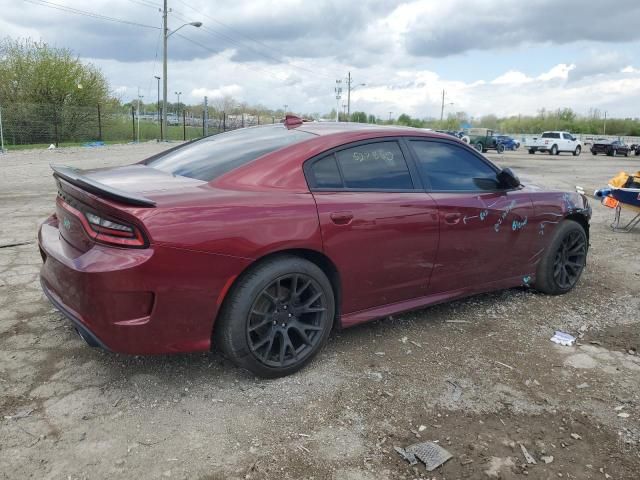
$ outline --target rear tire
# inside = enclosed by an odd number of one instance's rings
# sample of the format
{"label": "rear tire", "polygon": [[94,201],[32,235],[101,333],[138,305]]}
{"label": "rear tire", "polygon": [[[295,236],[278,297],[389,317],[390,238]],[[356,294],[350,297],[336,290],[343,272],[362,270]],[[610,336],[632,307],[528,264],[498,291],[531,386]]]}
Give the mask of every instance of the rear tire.
{"label": "rear tire", "polygon": [[581,152],[581,147],[579,146],[577,146],[573,153],[573,156],[579,156]]}
{"label": "rear tire", "polygon": [[566,293],[573,289],[577,283],[585,266],[588,247],[586,232],[580,224],[571,220],[565,220],[554,230],[552,239],[537,268],[535,283],[535,288],[541,292],[552,295],[557,295]]}
{"label": "rear tire", "polygon": [[335,302],[332,286],[324,272],[315,264],[295,256],[286,255],[273,258],[257,264],[239,278],[225,301],[215,328],[214,342],[233,363],[261,377],[274,378],[288,375],[299,370],[309,363],[325,344],[332,327],[335,313]]}
{"label": "rear tire", "polygon": [[553,145],[551,149],[549,151],[549,155],[558,155],[558,147],[555,145]]}
{"label": "rear tire", "polygon": [[498,144],[496,147],[497,152],[501,154],[502,152],[503,154],[505,150],[505,146],[502,144]]}
{"label": "rear tire", "polygon": [[535,149],[529,149],[528,152],[530,154],[535,154]]}
{"label": "rear tire", "polygon": [[480,153],[484,153],[484,144],[483,146],[482,142],[478,142],[474,145],[476,149],[476,150],[480,152]]}

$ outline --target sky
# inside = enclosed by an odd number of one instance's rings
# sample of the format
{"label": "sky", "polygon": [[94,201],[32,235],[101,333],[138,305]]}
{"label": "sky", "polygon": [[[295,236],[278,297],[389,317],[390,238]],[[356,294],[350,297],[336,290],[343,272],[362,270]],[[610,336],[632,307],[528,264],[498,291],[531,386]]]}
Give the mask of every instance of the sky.
{"label": "sky", "polygon": [[[611,117],[640,117],[640,0],[416,0],[250,0],[169,0],[169,30],[176,29],[187,22],[202,21],[203,27],[186,26],[168,39],[168,100],[176,101],[175,92],[182,92],[181,101],[190,104],[201,103],[206,94],[211,104],[230,94],[236,101],[281,110],[286,103],[290,112],[323,114],[346,103],[346,75],[352,74],[351,111],[364,111],[386,118],[404,113],[421,118],[440,118],[443,89],[445,93],[445,114],[462,111],[472,116],[535,114],[541,109],[570,108],[584,115],[595,108]],[[156,75],[162,75],[161,0],[0,0],[0,35],[31,38],[70,49],[105,72],[114,95],[127,102],[141,94],[145,103],[157,100]],[[342,81],[343,97],[337,102],[334,91],[337,79]]]}

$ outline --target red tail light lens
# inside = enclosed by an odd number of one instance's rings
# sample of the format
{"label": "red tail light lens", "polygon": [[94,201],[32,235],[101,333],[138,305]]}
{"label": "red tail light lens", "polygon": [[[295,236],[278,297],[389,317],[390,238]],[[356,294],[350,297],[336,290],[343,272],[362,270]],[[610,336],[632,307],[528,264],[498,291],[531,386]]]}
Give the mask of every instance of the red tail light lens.
{"label": "red tail light lens", "polygon": [[95,234],[93,238],[97,241],[120,246],[145,246],[144,238],[139,230],[135,226],[127,224],[123,222],[105,218],[93,212],[84,212],[89,227]]}
{"label": "red tail light lens", "polygon": [[[126,247],[135,247],[142,248],[148,245],[145,237],[139,228],[134,225],[112,217],[106,217],[104,214],[91,210],[85,205],[71,198],[63,198],[59,195],[57,199],[59,206],[77,218],[80,222],[85,233],[94,241],[115,246]],[[73,202],[73,206],[69,204]]]}

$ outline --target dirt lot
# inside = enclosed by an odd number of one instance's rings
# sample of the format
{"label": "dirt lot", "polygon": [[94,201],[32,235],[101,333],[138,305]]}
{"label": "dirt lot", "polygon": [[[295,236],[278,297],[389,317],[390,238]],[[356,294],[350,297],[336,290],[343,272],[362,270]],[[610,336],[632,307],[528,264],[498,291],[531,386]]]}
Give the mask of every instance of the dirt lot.
{"label": "dirt lot", "polygon": [[[82,148],[18,152],[1,155],[0,205],[0,478],[166,478],[309,479],[518,478],[633,479],[640,473],[640,269],[638,260],[640,233],[614,234],[607,228],[613,212],[595,202],[589,265],[577,289],[566,296],[550,297],[519,289],[478,296],[334,333],[326,349],[307,369],[291,377],[270,381],[259,380],[231,366],[215,353],[141,358],[111,354],[87,347],[41,293],[37,275],[41,262],[34,239],[38,222],[53,210],[55,191],[48,166],[50,162],[90,167],[133,162],[165,148],[153,143],[89,149]],[[620,170],[640,170],[640,157],[621,158],[530,155],[520,152],[491,157],[502,165],[512,167],[524,178],[552,187],[571,189],[577,184],[591,192]],[[392,449],[421,440],[436,440],[455,457],[430,474],[421,466],[411,467]],[[562,347],[548,341],[556,328],[581,336],[578,347]],[[526,464],[520,444],[536,459],[538,464]]]}

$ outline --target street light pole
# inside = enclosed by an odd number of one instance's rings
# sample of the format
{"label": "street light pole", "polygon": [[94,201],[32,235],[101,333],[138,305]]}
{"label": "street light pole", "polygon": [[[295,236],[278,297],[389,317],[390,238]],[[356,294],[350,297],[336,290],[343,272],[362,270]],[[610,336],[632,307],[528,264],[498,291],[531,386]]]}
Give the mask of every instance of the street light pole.
{"label": "street light pole", "polygon": [[202,22],[191,22],[182,25],[169,33],[167,19],[168,11],[167,0],[163,0],[163,56],[163,88],[162,121],[161,140],[164,140],[164,135],[167,130],[167,117],[166,113],[167,97],[167,41],[170,36],[185,26],[190,25],[198,28],[202,26]]}
{"label": "street light pole", "polygon": [[284,116],[286,119],[288,104],[284,104]]}
{"label": "street light pole", "polygon": [[178,112],[179,114],[180,106],[180,94],[181,96],[182,92],[173,92],[176,94],[177,98],[177,106]]}
{"label": "street light pole", "polygon": [[161,77],[159,76],[153,76],[156,78],[157,82],[157,116],[158,122],[160,126],[160,139],[162,140],[163,135],[163,131],[161,118],[160,97],[160,81]]}
{"label": "street light pole", "polygon": [[167,17],[168,11],[167,4],[167,0],[163,0],[163,73],[162,77],[163,83],[163,95],[162,110],[161,133],[161,141],[165,140],[164,136],[167,129],[166,115],[167,93],[167,48],[168,32]]}
{"label": "street light pole", "polygon": [[342,90],[341,83],[343,82],[340,80],[336,80],[335,94],[336,96],[336,122],[339,122],[339,118],[340,102]]}

